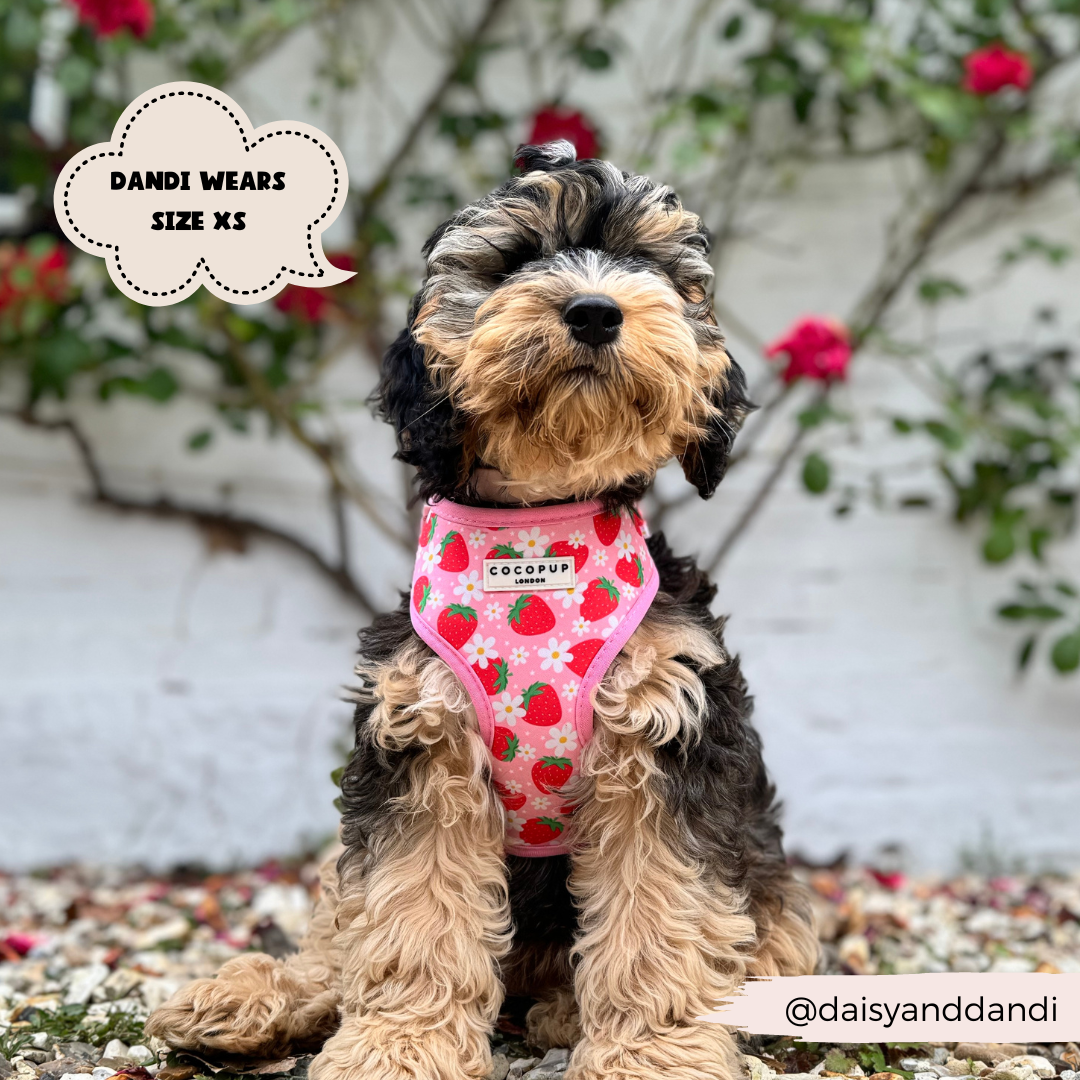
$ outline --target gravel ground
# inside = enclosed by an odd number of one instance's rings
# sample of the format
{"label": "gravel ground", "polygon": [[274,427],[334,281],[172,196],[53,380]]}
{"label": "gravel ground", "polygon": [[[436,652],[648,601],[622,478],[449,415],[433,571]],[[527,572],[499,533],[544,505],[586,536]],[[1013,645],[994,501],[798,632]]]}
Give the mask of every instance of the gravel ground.
{"label": "gravel ground", "polygon": [[[250,948],[285,956],[303,931],[318,884],[314,860],[216,875],[182,872],[160,877],[132,871],[70,867],[29,875],[0,875],[0,1080],[99,1080],[119,1074],[126,1080],[172,1080],[254,1074],[304,1077],[309,1058],[297,1057],[274,1063],[197,1058],[143,1037],[142,1020],[187,980],[211,974],[227,959]],[[813,889],[828,971],[863,974],[935,971],[1080,972],[1080,876],[961,877],[948,880],[911,879],[865,869],[799,871]],[[1040,1046],[953,1044],[893,1047],[884,1044],[828,1046],[756,1037],[747,1044],[746,1066],[752,1080],[772,1080],[772,1076],[880,1076],[877,1080],[934,1080],[947,1076],[975,1075],[997,1080],[1032,1080],[1059,1075],[1065,1080],[1080,1080],[1080,1051],[1074,1043]],[[565,1070],[567,1050],[532,1056],[522,1040],[526,1001],[509,1000],[493,1040],[494,1080],[556,1080]]]}

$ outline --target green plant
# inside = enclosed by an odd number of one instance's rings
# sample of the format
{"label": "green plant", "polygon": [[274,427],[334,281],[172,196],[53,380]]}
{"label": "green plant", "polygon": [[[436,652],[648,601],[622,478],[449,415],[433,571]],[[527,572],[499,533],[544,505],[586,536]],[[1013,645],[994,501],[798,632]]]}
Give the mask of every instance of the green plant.
{"label": "green plant", "polygon": [[[708,1],[673,19],[662,47],[677,63],[650,66],[623,24],[640,10],[629,0],[608,0],[589,15],[571,11],[564,0],[488,0],[469,14],[421,0],[422,21],[441,28],[429,91],[399,123],[385,155],[350,190],[343,216],[352,237],[339,254],[357,275],[332,291],[293,290],[258,308],[233,308],[201,292],[170,309],[145,309],[117,297],[95,261],[54,245],[49,179],[76,148],[105,138],[132,92],[133,62],[151,60],[163,77],[196,79],[226,88],[303,30],[318,51],[310,102],[337,136],[357,92],[385,97],[380,66],[365,49],[367,4],[356,0],[157,0],[152,29],[102,34],[84,21],[65,35],[51,73],[70,103],[65,139],[49,145],[29,126],[30,100],[52,7],[43,0],[0,0],[0,191],[32,193],[23,237],[0,247],[0,415],[72,441],[98,505],[196,523],[211,544],[241,550],[252,537],[287,544],[370,615],[369,585],[350,560],[352,522],[360,515],[383,541],[410,552],[416,522],[379,492],[343,417],[363,404],[337,398],[332,373],[357,352],[373,365],[395,330],[419,269],[411,236],[431,229],[452,208],[494,186],[510,169],[515,144],[538,125],[564,122],[623,163],[674,181],[713,232],[713,261],[720,278],[766,200],[783,200],[811,169],[894,157],[906,165],[905,188],[881,230],[887,239],[880,261],[847,303],[841,365],[774,366],[754,396],[764,404],[737,445],[733,468],[752,458],[770,425],[786,426],[780,451],[705,563],[716,569],[745,535],[789,468],[800,465],[805,489],[847,514],[859,499],[890,505],[879,477],[855,484],[835,462],[829,439],[856,430],[852,410],[841,407],[844,371],[886,361],[904,367],[930,391],[926,415],[895,418],[894,433],[929,440],[953,500],[956,523],[982,530],[982,557],[1001,564],[1027,556],[1048,573],[1037,601],[1003,606],[1003,618],[1038,627],[1054,625],[1048,652],[1058,671],[1072,670],[1076,621],[1052,556],[1071,528],[1074,492],[1066,478],[1076,458],[1072,341],[1015,363],[996,345],[959,370],[907,334],[898,314],[909,299],[929,315],[969,303],[987,283],[959,281],[936,262],[964,216],[990,205],[1001,224],[1033,196],[1078,173],[1080,124],[1052,99],[1051,78],[1080,64],[1080,1],[1035,5],[996,0],[911,0],[902,11],[866,0],[809,5],[789,0]],[[134,398],[164,409],[182,402],[201,410],[176,452],[207,455],[227,435],[290,440],[321,472],[333,539],[332,554],[299,531],[162,491],[150,497],[133,496],[108,475],[69,403],[92,397],[105,410]],[[619,145],[604,145],[605,124],[582,108],[603,80],[627,72],[625,111],[638,119]],[[1069,248],[1020,229],[987,277],[994,282],[1034,260],[1067,267]],[[970,78],[980,53],[1001,43],[1015,52],[1025,77],[992,89]],[[720,290],[720,322],[767,358],[766,342],[726,307]],[[499,92],[499,69],[521,72],[520,108]],[[681,496],[652,506],[654,528],[684,501]],[[406,15],[378,0],[388,25]],[[931,499],[908,493],[900,505],[926,506]]]}

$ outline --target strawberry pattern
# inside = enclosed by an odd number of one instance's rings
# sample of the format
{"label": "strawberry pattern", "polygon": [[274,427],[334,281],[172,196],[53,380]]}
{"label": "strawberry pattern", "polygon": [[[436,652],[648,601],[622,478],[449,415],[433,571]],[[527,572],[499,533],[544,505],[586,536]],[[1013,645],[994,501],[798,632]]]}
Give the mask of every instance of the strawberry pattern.
{"label": "strawberry pattern", "polygon": [[[582,750],[592,733],[591,692],[648,609],[659,582],[646,542],[647,529],[639,513],[607,513],[598,502],[532,509],[471,508],[440,500],[424,509],[410,595],[410,615],[416,632],[449,664],[470,692],[481,732],[491,752],[493,785],[506,810],[506,849],[513,854],[533,856],[566,852],[572,828],[573,782]],[[570,587],[484,592],[484,559],[573,558],[576,582]]]}

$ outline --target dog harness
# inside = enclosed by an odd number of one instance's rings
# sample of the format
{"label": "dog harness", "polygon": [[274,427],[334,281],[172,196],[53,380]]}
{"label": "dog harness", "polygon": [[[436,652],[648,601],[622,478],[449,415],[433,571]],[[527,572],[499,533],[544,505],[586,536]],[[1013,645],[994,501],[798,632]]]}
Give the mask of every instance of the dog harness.
{"label": "dog harness", "polygon": [[470,693],[483,739],[490,750],[493,783],[506,808],[506,851],[531,856],[565,853],[572,805],[560,791],[574,773],[593,728],[592,692],[649,608],[660,580],[645,541],[646,525],[636,512],[605,513],[599,501],[535,508],[473,508],[442,500],[425,505],[412,583],[410,613],[415,631],[453,670]]}

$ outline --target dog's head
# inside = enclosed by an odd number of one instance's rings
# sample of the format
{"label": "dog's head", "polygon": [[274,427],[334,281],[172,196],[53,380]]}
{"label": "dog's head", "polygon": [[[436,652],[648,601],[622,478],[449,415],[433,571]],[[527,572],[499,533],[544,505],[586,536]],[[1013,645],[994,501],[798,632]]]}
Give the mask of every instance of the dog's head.
{"label": "dog's head", "polygon": [[478,467],[497,468],[511,490],[526,502],[606,495],[634,499],[669,458],[679,457],[688,479],[708,498],[723,476],[731,443],[748,408],[741,371],[727,353],[713,314],[707,236],[701,219],[683,209],[674,191],[601,160],[576,161],[569,142],[520,148],[522,174],[438,227],[425,246],[428,276],[412,304],[409,325],[386,354],[377,400],[383,415],[397,426],[400,458],[418,467],[422,495],[461,498],[469,493]]}

